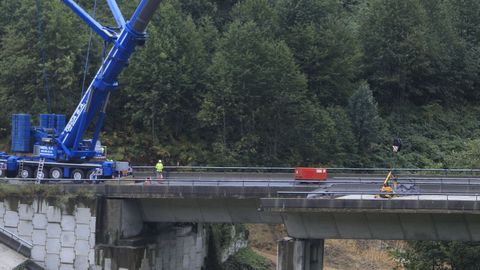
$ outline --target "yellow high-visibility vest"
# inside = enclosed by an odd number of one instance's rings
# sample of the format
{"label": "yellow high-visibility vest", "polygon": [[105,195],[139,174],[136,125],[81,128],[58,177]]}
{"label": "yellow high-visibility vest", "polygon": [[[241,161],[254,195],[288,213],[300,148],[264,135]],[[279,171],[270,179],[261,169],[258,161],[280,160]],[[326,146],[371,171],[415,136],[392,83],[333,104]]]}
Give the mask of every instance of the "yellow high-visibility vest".
{"label": "yellow high-visibility vest", "polygon": [[157,172],[163,172],[164,165],[162,165],[164,164],[160,162],[158,163],[157,163],[155,167]]}

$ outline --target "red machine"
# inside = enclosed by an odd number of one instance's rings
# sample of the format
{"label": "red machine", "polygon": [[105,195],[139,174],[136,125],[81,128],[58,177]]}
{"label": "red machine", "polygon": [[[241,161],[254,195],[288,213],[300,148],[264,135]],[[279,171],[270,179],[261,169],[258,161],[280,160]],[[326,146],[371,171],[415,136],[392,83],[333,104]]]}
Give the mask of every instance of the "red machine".
{"label": "red machine", "polygon": [[328,176],[327,169],[325,168],[314,168],[298,167],[296,168],[295,169],[295,180],[323,180],[327,180]]}

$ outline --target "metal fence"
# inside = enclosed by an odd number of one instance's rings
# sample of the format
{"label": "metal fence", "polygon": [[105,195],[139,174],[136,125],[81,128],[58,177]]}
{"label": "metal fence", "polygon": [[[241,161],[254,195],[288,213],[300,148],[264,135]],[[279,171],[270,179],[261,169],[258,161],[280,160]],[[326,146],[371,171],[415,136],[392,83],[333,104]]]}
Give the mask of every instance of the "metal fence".
{"label": "metal fence", "polygon": [[[336,167],[326,167],[327,171],[334,174],[371,174],[386,173],[389,171],[393,170],[399,173],[406,174],[417,174],[424,175],[428,174],[439,175],[480,175],[480,169],[470,169],[454,168],[452,169],[446,168],[372,168]],[[274,173],[293,173],[296,167],[270,167],[266,166],[260,167],[252,167],[230,166],[223,167],[217,166],[164,166],[165,171],[192,172],[243,172]],[[155,172],[154,166],[132,166],[133,172]]]}
{"label": "metal fence", "polygon": [[346,192],[348,191],[337,192],[295,191],[277,191],[278,198],[290,198],[294,197],[297,198],[301,197],[309,199],[328,198],[342,199],[365,200],[380,199],[391,200],[391,198],[383,198],[379,195],[389,195],[396,199],[405,200],[420,200],[424,201],[433,200],[458,201],[480,201],[480,193],[459,192],[457,193],[428,192],[418,192],[405,194],[399,193],[391,193],[367,191],[355,192]]}
{"label": "metal fence", "polygon": [[[376,177],[355,177],[313,181],[302,181],[291,179],[276,179],[268,177],[260,179],[250,179],[249,177],[239,178],[229,175],[230,178],[225,178],[221,175],[217,175],[216,178],[209,178],[182,176],[174,176],[166,178],[157,178],[153,177],[137,178],[124,177],[120,178],[95,180],[89,180],[57,179],[59,180],[46,179],[39,181],[43,183],[55,184],[60,183],[81,184],[86,183],[97,184],[102,183],[111,185],[146,184],[150,184],[170,186],[243,186],[302,187],[311,189],[318,188],[333,187],[346,188],[371,186],[380,188],[384,178]],[[440,190],[447,190],[447,188],[461,187],[466,190],[476,189],[480,190],[480,178],[468,177],[406,177],[398,180],[398,187],[412,186],[424,189],[433,188]],[[32,178],[25,179],[21,178],[9,178],[4,181],[14,184],[27,184],[37,182],[38,184],[38,179]]]}

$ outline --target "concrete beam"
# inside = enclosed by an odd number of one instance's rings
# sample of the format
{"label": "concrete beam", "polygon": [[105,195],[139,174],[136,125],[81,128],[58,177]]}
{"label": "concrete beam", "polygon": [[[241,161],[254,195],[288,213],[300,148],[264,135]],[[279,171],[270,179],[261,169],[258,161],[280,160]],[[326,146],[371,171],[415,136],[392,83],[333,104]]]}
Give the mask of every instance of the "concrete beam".
{"label": "concrete beam", "polygon": [[403,213],[463,213],[480,214],[480,205],[479,201],[471,200],[417,200],[383,199],[344,199],[326,198],[316,199],[294,198],[260,198],[262,209],[267,211],[280,212],[347,212],[351,213],[356,212],[367,212],[371,213],[376,212],[383,213],[387,212],[396,213],[400,212]]}
{"label": "concrete beam", "polygon": [[469,241],[480,241],[480,215],[464,214],[435,214],[413,213],[353,213],[313,212],[306,213],[284,213],[282,214],[289,236],[297,238],[312,239],[371,239],[394,240],[446,240]]}
{"label": "concrete beam", "polygon": [[261,223],[278,224],[282,223],[282,218],[278,213],[274,213],[259,211],[259,199],[239,199],[231,198],[219,198],[203,199],[187,198],[141,199],[137,201],[141,207],[144,221],[153,222],[189,222],[212,223]]}
{"label": "concrete beam", "polygon": [[168,183],[159,185],[104,185],[104,196],[108,198],[138,198],[142,199],[149,198],[201,198],[205,199],[218,198],[235,198],[240,199],[257,198],[268,198],[277,196],[277,191],[295,191],[306,192],[311,191],[314,187],[302,186],[283,187],[275,186],[249,186],[247,185],[217,186],[214,181],[211,185],[201,185],[195,184],[195,180],[192,180],[191,183],[187,182],[182,185],[169,185]]}

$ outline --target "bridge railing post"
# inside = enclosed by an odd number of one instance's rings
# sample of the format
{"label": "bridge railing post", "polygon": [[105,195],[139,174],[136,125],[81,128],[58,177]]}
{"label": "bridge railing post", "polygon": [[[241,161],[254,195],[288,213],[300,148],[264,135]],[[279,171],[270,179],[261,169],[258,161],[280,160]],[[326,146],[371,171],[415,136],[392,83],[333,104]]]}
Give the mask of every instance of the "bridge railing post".
{"label": "bridge railing post", "polygon": [[242,193],[244,196],[245,192],[245,179],[242,179]]}
{"label": "bridge railing post", "polygon": [[443,190],[443,182],[444,182],[442,177],[441,179],[440,177],[440,192],[444,191]]}
{"label": "bridge railing post", "polygon": [[268,181],[268,185],[267,183],[268,189],[268,197],[271,197],[271,187],[270,182],[272,181]]}

